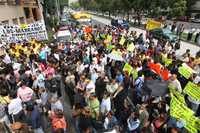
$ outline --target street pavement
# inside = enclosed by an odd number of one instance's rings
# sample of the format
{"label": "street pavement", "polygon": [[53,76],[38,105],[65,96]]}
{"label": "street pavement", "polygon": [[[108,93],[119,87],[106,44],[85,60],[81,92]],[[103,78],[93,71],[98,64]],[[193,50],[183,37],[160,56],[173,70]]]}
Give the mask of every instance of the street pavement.
{"label": "street pavement", "polygon": [[[200,23],[187,22],[181,21],[176,21],[177,27],[179,24],[183,24],[184,26],[184,33],[188,33],[190,30],[191,29],[195,28],[194,29],[196,30],[194,34],[198,33],[199,31],[200,33]],[[111,15],[112,18],[119,19],[123,19],[125,18],[124,15],[120,14],[119,14],[116,16]],[[108,17],[110,16],[108,14],[96,13],[91,11],[87,11],[91,14],[102,15]],[[142,17],[142,22],[141,22],[142,24],[146,24],[146,23],[149,19],[153,19],[151,18]],[[171,24],[171,26],[174,22],[173,20],[166,20],[166,23],[167,25]],[[133,22],[136,20],[130,18],[130,21]],[[131,18],[131,15],[130,16]]]}
{"label": "street pavement", "polygon": [[[198,46],[187,42],[181,41],[181,45],[180,49],[176,51],[177,56],[181,56],[184,52],[185,54],[186,49],[190,49],[192,56],[195,56],[198,51],[200,51],[200,47]],[[108,19],[100,17],[93,15],[92,14],[93,23],[99,22],[96,24],[101,23],[102,23],[106,25],[111,25],[111,21]],[[146,33],[146,31],[138,28],[132,27],[130,27],[130,31],[136,31],[138,35],[142,33],[145,35]]]}

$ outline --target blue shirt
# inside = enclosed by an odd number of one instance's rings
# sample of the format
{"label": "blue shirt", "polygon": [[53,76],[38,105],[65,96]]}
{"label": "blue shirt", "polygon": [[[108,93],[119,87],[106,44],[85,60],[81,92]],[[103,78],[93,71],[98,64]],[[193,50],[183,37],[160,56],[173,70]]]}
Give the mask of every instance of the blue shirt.
{"label": "blue shirt", "polygon": [[116,81],[120,83],[122,83],[124,79],[123,75],[121,74],[116,76]]}
{"label": "blue shirt", "polygon": [[42,50],[39,55],[40,59],[41,59],[45,60],[46,58],[46,51],[44,50]]}

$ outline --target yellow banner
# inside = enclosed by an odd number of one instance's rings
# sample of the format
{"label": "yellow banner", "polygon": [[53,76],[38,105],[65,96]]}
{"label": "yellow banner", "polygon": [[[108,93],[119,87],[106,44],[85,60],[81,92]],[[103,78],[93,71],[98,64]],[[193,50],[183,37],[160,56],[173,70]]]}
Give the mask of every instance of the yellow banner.
{"label": "yellow banner", "polygon": [[170,59],[163,56],[165,55],[162,55],[162,61],[166,66],[170,66],[168,65],[172,64],[172,59]]}
{"label": "yellow banner", "polygon": [[133,69],[132,72],[133,79],[136,80],[138,76],[138,71],[135,69]]}
{"label": "yellow banner", "polygon": [[160,22],[152,20],[148,20],[146,26],[146,30],[150,30],[158,28],[162,28],[161,27],[162,24]]}
{"label": "yellow banner", "polygon": [[178,72],[187,79],[189,79],[192,75],[194,71],[193,70],[193,69],[188,66],[189,65],[184,64],[183,65],[179,67]]}
{"label": "yellow banner", "polygon": [[112,41],[112,36],[111,35],[107,35],[107,39],[109,43],[110,42]]}
{"label": "yellow banner", "polygon": [[[191,133],[198,133],[198,130],[200,130],[200,119],[195,116],[193,111],[189,108],[186,106],[185,102],[182,101],[182,98],[184,98],[184,95],[180,96],[181,94],[176,92],[172,89],[169,91],[173,93],[172,96],[172,98],[170,102],[170,115],[178,120],[184,120],[186,122],[184,127]],[[179,95],[178,97],[176,96]]]}
{"label": "yellow banner", "polygon": [[126,41],[124,37],[125,36],[122,36],[119,43],[120,45],[124,45],[125,41]]}
{"label": "yellow banner", "polygon": [[133,43],[130,43],[127,48],[127,51],[132,52],[134,51],[135,47]]}
{"label": "yellow banner", "polygon": [[185,86],[184,91],[184,93],[188,95],[194,99],[196,100],[200,100],[200,87],[197,85],[191,82],[187,82],[189,83]]}
{"label": "yellow banner", "polygon": [[127,71],[129,74],[130,75],[133,69],[133,67],[127,63],[126,63],[123,68],[123,71]]}
{"label": "yellow banner", "polygon": [[175,96],[181,103],[185,104],[186,103],[183,95],[175,89],[175,87],[171,84],[170,83],[168,87],[172,97]]}
{"label": "yellow banner", "polygon": [[116,47],[114,46],[116,45],[112,45],[108,44],[107,47],[107,49],[111,50]]}
{"label": "yellow banner", "polygon": [[26,24],[21,24],[20,27],[22,29],[24,29],[28,27],[28,25]]}
{"label": "yellow banner", "polygon": [[178,119],[182,119],[186,120],[190,118],[194,113],[191,109],[190,109],[184,104],[180,101],[174,96],[173,95],[170,103],[170,115]]}

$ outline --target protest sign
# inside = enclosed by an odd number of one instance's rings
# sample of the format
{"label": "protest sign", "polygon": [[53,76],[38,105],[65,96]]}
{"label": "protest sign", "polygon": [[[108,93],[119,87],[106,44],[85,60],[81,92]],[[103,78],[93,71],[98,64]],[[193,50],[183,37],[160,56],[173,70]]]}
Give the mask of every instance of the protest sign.
{"label": "protest sign", "polygon": [[172,59],[170,59],[166,57],[165,58],[163,54],[162,57],[162,61],[166,66],[170,66],[168,65],[172,64]]}
{"label": "protest sign", "polygon": [[186,120],[194,114],[194,112],[190,109],[177,98],[174,96],[173,95],[170,103],[170,115],[178,119],[182,119]]}
{"label": "protest sign", "polygon": [[157,28],[161,28],[161,24],[162,25],[160,22],[152,20],[148,20],[146,26],[147,31],[148,30],[152,30]]}
{"label": "protest sign", "polygon": [[125,36],[122,36],[119,43],[120,45],[124,45],[125,41],[126,41],[124,37]]}
{"label": "protest sign", "polygon": [[188,82],[184,89],[184,93],[190,96],[191,97],[196,100],[200,100],[200,87],[195,84],[191,82]]}
{"label": "protest sign", "polygon": [[175,89],[175,87],[171,84],[169,84],[168,87],[172,97],[175,96],[181,103],[185,104],[186,103],[183,95]]}
{"label": "protest sign", "polygon": [[115,48],[115,45],[112,45],[108,44],[107,47],[108,50],[113,50],[111,49]]}
{"label": "protest sign", "polygon": [[106,35],[104,34],[100,34],[100,37],[103,39],[107,38],[106,37]]}
{"label": "protest sign", "polygon": [[112,41],[112,36],[111,35],[107,35],[107,39],[109,43],[110,42]]}
{"label": "protest sign", "polygon": [[194,72],[192,68],[190,68],[187,64],[183,63],[185,64],[181,64],[183,65],[179,67],[178,71],[181,75],[187,79],[189,79]]}
{"label": "protest sign", "polygon": [[127,63],[126,63],[123,68],[123,71],[127,71],[129,74],[130,75],[133,69],[133,67]]}
{"label": "protest sign", "polygon": [[198,118],[196,118],[194,123],[194,127],[200,131],[200,119]]}
{"label": "protest sign", "polygon": [[200,119],[195,116],[193,111],[186,106],[187,105],[181,102],[183,101],[180,101],[180,99],[173,95],[172,94],[172,98],[170,104],[170,115],[178,120],[182,120],[186,122],[185,123],[184,127],[191,133],[198,133],[198,130],[200,130]]}
{"label": "protest sign", "polygon": [[133,43],[130,43],[127,47],[127,51],[132,52],[134,51],[135,47]]}
{"label": "protest sign", "polygon": [[133,79],[136,80],[138,77],[138,71],[135,69],[133,69],[132,72]]}
{"label": "protest sign", "polygon": [[39,41],[48,40],[48,38],[44,21],[37,21],[35,22],[30,24],[14,25],[1,25],[0,28],[0,37],[1,41],[8,43],[15,43],[26,40],[27,41],[31,41],[33,38]]}

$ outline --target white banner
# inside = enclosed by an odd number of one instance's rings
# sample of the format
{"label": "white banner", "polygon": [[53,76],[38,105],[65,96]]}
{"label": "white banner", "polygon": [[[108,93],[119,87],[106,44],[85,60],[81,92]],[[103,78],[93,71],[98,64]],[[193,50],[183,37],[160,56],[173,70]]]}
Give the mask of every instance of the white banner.
{"label": "white banner", "polygon": [[48,40],[48,37],[44,21],[37,21],[35,22],[30,24],[14,25],[0,25],[0,40],[7,43],[15,43],[23,41],[29,41],[34,38],[35,39],[39,41]]}

